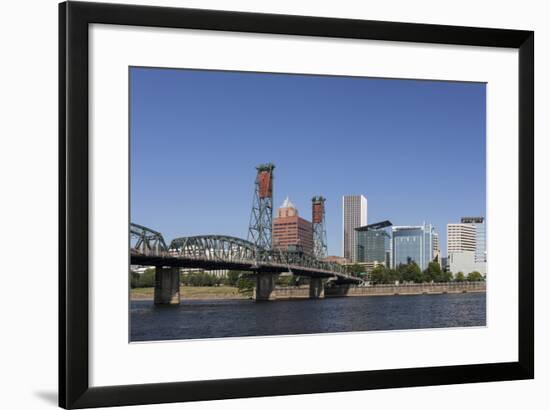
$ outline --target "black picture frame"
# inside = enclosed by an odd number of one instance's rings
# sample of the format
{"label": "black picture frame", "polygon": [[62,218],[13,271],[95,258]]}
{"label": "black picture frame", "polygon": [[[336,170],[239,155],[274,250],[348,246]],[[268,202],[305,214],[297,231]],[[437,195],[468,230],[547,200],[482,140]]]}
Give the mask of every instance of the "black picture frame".
{"label": "black picture frame", "polygon": [[[511,380],[534,379],[534,32],[527,31],[312,17],[97,3],[66,2],[59,5],[59,406],[66,408],[83,408],[298,394]],[[519,50],[519,239],[518,361],[499,363],[299,375],[235,379],[94,387],[89,386],[89,331],[88,264],[89,200],[88,177],[89,168],[88,145],[88,26],[93,23],[295,35],[511,48]]]}

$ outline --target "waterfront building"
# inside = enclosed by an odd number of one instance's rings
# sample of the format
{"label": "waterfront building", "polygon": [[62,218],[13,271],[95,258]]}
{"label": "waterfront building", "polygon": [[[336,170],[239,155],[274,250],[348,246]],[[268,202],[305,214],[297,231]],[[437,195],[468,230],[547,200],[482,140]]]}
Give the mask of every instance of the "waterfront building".
{"label": "waterfront building", "polygon": [[353,262],[357,261],[356,254],[356,242],[355,228],[363,226],[367,224],[367,198],[362,195],[348,195],[343,197],[343,224],[342,231],[343,235],[342,242],[342,253],[344,258]]}
{"label": "waterfront building", "polygon": [[204,272],[215,276],[219,278],[227,278],[229,271],[230,270],[224,269],[219,269],[215,270],[207,270]]}
{"label": "waterfront building", "polygon": [[448,259],[449,267],[449,271],[455,275],[459,272],[461,272],[466,276],[470,273],[476,271],[480,273],[484,276],[486,275],[486,262],[476,262],[475,257],[476,254],[475,251],[466,251],[462,252],[457,252],[449,254]]}
{"label": "waterfront building", "polygon": [[487,262],[486,245],[486,228],[485,221],[484,217],[461,217],[461,223],[473,225],[475,229],[475,262]]}
{"label": "waterfront building", "polygon": [[406,264],[414,262],[423,270],[427,268],[428,264],[433,260],[433,240],[434,228],[430,223],[418,226],[394,226],[392,229],[392,264],[394,268],[402,264]]}
{"label": "waterfront building", "polygon": [[389,267],[391,266],[391,236],[388,232],[388,228],[392,225],[390,221],[384,221],[377,223],[355,228],[356,234],[356,262],[360,263],[373,262]]}
{"label": "waterfront building", "polygon": [[432,241],[433,246],[432,255],[433,260],[437,262],[440,266],[442,266],[441,261],[441,253],[440,248],[439,235],[438,233],[434,231]]}
{"label": "waterfront building", "polygon": [[273,222],[273,227],[272,240],[274,249],[289,250],[300,250],[308,254],[313,254],[313,234],[312,223],[300,217],[296,208],[292,202],[287,197],[277,212],[277,216]]}
{"label": "waterfront building", "polygon": [[449,271],[455,274],[462,271],[465,275],[473,271],[477,271],[486,276],[486,254],[485,223],[483,217],[462,217],[460,223],[447,224],[447,251]]}
{"label": "waterfront building", "polygon": [[349,263],[345,265],[348,266],[360,266],[362,269],[362,273],[370,274],[376,267],[381,266],[386,266],[383,262],[373,261],[371,262],[361,262]]}
{"label": "waterfront building", "polygon": [[441,269],[445,272],[449,271],[448,261],[448,257],[441,257]]}
{"label": "waterfront building", "polygon": [[476,246],[476,237],[475,228],[472,224],[455,223],[447,224],[447,256],[453,253],[468,252],[470,251],[475,252]]}
{"label": "waterfront building", "polygon": [[327,262],[340,264],[341,265],[345,265],[349,263],[350,261],[345,258],[341,256],[330,255],[323,258],[323,260]]}
{"label": "waterfront building", "polygon": [[132,265],[130,265],[130,272],[142,275],[148,269],[153,268],[155,267],[150,266]]}
{"label": "waterfront building", "polygon": [[183,275],[187,275],[195,273],[203,273],[215,276],[219,278],[227,278],[229,272],[230,271],[226,269],[210,270],[205,270],[201,268],[180,268],[180,273]]}

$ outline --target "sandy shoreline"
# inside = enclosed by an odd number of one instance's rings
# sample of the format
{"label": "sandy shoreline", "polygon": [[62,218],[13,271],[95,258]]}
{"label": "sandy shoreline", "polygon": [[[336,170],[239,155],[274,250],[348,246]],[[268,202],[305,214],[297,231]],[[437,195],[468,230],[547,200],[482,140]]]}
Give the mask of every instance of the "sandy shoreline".
{"label": "sandy shoreline", "polygon": [[[190,300],[221,300],[225,299],[234,300],[246,300],[251,298],[251,293],[242,293],[236,288],[227,286],[209,287],[197,287],[181,286],[180,291],[181,299]],[[154,298],[154,288],[150,287],[151,288],[135,288],[130,290],[130,300],[135,301],[152,301]]]}

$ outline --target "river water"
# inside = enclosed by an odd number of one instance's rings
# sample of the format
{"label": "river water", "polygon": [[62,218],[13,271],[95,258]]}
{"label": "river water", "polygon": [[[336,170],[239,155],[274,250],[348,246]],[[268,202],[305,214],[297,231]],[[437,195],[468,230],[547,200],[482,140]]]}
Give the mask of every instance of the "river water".
{"label": "river water", "polygon": [[155,306],[152,301],[130,301],[131,341],[146,341],[209,338],[322,333],[379,330],[414,329],[453,327],[482,326],[486,325],[486,293],[466,293],[458,294],[327,298],[320,300],[284,300],[256,303],[250,300],[183,300],[179,306]]}

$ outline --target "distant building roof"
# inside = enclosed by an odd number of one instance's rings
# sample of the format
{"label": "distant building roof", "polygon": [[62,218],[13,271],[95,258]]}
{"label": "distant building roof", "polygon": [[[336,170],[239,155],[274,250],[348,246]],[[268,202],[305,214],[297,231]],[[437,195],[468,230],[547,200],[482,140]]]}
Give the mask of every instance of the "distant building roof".
{"label": "distant building roof", "polygon": [[381,229],[387,227],[392,226],[392,223],[388,220],[387,220],[379,222],[360,227],[354,229],[357,231],[363,231]]}
{"label": "distant building roof", "polygon": [[483,223],[484,221],[484,217],[462,217],[461,219],[461,223]]}
{"label": "distant building roof", "polygon": [[288,195],[281,206],[281,208],[295,208],[294,204],[290,201]]}

